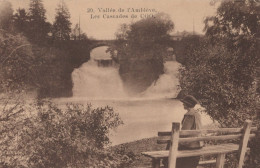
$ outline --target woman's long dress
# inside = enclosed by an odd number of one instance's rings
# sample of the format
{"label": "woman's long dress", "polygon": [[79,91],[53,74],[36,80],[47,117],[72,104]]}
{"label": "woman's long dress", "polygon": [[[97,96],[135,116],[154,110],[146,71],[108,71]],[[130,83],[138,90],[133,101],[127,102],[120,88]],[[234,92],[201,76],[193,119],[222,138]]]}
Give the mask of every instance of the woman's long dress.
{"label": "woman's long dress", "polygon": [[[182,130],[197,130],[202,128],[200,127],[202,127],[200,114],[195,110],[194,109],[190,109],[184,116],[183,120],[182,121]],[[200,158],[199,156],[197,157],[190,157],[178,158],[176,162],[176,168],[196,168],[199,162]],[[203,142],[202,141],[200,142],[195,142],[184,144],[180,144],[179,146],[179,150],[188,150],[201,148],[203,146]],[[165,167],[169,166],[168,165],[166,161],[164,161],[164,162]],[[169,149],[169,144],[168,144],[166,149]]]}

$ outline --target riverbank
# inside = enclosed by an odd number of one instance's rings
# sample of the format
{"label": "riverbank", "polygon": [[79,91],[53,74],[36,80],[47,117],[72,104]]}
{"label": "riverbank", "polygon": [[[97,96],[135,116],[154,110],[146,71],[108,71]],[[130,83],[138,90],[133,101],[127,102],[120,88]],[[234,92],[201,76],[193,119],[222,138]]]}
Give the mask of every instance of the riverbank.
{"label": "riverbank", "polygon": [[165,144],[157,144],[157,137],[150,137],[152,138],[147,138],[131,142],[118,145],[111,147],[111,150],[116,152],[121,151],[125,153],[131,161],[130,168],[143,167],[147,167],[151,165],[151,159],[142,155],[141,156],[141,152],[148,151],[159,150],[163,150],[167,147],[166,146]]}

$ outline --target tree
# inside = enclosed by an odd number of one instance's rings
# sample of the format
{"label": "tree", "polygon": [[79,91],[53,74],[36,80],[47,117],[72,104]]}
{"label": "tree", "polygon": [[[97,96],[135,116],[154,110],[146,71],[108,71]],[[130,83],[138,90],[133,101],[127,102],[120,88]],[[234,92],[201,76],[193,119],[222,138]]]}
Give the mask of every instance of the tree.
{"label": "tree", "polygon": [[0,29],[2,29],[10,31],[10,30],[12,27],[13,10],[12,7],[11,3],[8,1],[5,0],[0,2]]}
{"label": "tree", "polygon": [[[202,106],[206,108],[206,112],[215,120],[216,120],[224,127],[241,126],[246,118],[253,120],[254,125],[259,125],[260,121],[257,117],[258,110],[257,105],[260,99],[257,93],[257,67],[259,67],[259,57],[260,53],[259,48],[259,20],[259,6],[253,1],[242,0],[238,2],[234,1],[223,1],[217,10],[216,16],[208,17],[205,21],[205,27],[206,35],[204,38],[200,38],[198,44],[186,50],[186,56],[185,65],[180,71],[180,85],[183,91],[194,96],[200,100]],[[255,142],[250,144],[252,149],[249,161],[248,167],[255,167],[259,166],[259,138]]]}
{"label": "tree", "polygon": [[217,10],[216,16],[205,18],[205,30],[207,36],[213,44],[217,44],[224,43],[230,52],[237,53],[239,61],[236,63],[241,66],[235,72],[236,75],[233,77],[237,79],[235,82],[240,84],[243,88],[247,89],[250,88],[256,79],[257,69],[260,65],[259,56],[259,50],[260,24],[260,7],[259,2],[255,1],[242,0],[240,1],[226,1],[222,2],[220,6]]}
{"label": "tree", "polygon": [[83,32],[82,34],[81,32],[79,39],[82,40],[88,40],[88,38],[87,34]]}
{"label": "tree", "polygon": [[14,15],[14,26],[17,32],[19,32],[23,33],[28,34],[28,29],[29,17],[25,10],[26,9],[22,9],[20,7]]}
{"label": "tree", "polygon": [[47,35],[50,31],[50,24],[46,22],[46,15],[45,17],[46,10],[45,10],[43,5],[42,0],[30,0],[29,15],[29,24],[30,32],[28,35],[29,37],[37,42],[40,42],[44,40],[47,36]]}
{"label": "tree", "polygon": [[75,40],[79,40],[79,24],[76,24],[72,31],[71,36],[72,39]]}
{"label": "tree", "polygon": [[240,0],[238,1],[224,1],[217,10],[217,12],[216,16],[211,17],[207,17],[205,20],[205,25],[206,35],[208,36],[215,37],[218,39],[220,37],[227,37],[229,38],[236,37],[239,35],[245,35],[249,36],[260,37],[260,24],[259,19],[260,21],[260,15],[259,13],[260,9],[260,5],[258,5],[256,1],[252,0],[251,1],[245,0]]}
{"label": "tree", "polygon": [[181,63],[181,64],[186,65],[186,63],[189,59],[190,53],[189,53],[191,49],[193,49],[199,46],[200,44],[200,42],[201,36],[197,35],[188,34],[187,32],[187,35],[182,37],[182,38],[179,42],[175,44],[174,51],[174,52],[176,55],[176,60]]}
{"label": "tree", "polygon": [[53,26],[53,35],[54,39],[59,40],[68,40],[70,39],[71,25],[70,19],[70,15],[69,11],[64,2],[65,1],[61,1],[61,2],[56,10],[56,15],[55,20]]}
{"label": "tree", "polygon": [[117,53],[117,58],[119,62],[120,66],[119,72],[126,86],[130,86],[126,88],[133,88],[129,91],[140,92],[145,90],[153,82],[159,78],[159,75],[163,73],[163,56],[167,54],[167,43],[170,39],[169,33],[173,30],[174,26],[168,15],[160,13],[152,17],[140,20],[136,22],[129,25],[123,24],[120,28],[116,34],[117,41],[114,48],[112,46],[109,50],[112,54]]}
{"label": "tree", "polygon": [[138,21],[128,26],[123,24],[119,31],[116,35],[116,37],[119,41],[121,40],[125,41],[123,45],[127,47],[120,51],[124,56],[124,58],[132,57],[136,57],[157,58],[161,59],[163,51],[164,53],[167,47],[163,42],[171,40],[169,33],[173,30],[174,26],[173,22],[170,19],[168,15],[160,13],[153,17],[152,17]]}
{"label": "tree", "polygon": [[199,99],[203,107],[205,107],[207,112],[211,117],[219,122],[223,126],[238,126],[244,122],[245,118],[254,119],[257,111],[255,106],[257,99],[254,83],[248,84],[246,87],[243,80],[237,77],[241,75],[249,80],[251,80],[253,74],[247,74],[247,76],[241,72],[241,68],[248,73],[251,67],[243,66],[238,52],[232,52],[228,50],[224,44],[215,45],[209,44],[207,40],[200,40],[200,45],[187,52],[189,58],[186,62],[185,66],[181,70],[180,85],[183,90]]}
{"label": "tree", "polygon": [[71,38],[74,40],[87,40],[88,38],[86,34],[81,32],[80,29],[79,24],[76,24],[73,30],[72,29]]}
{"label": "tree", "polygon": [[226,125],[242,123],[243,119],[238,117],[234,120],[228,115],[238,115],[240,112],[240,117],[245,117],[243,114],[247,113],[256,114],[255,107],[256,101],[260,101],[256,97],[256,80],[257,68],[259,65],[259,42],[257,38],[259,34],[259,15],[257,10],[259,8],[254,1],[249,1],[243,0],[238,2],[230,1],[223,1],[219,8],[218,8],[216,16],[208,17],[205,21],[206,38],[199,41],[200,44],[190,48],[186,50],[186,62],[185,67],[182,71],[181,80],[181,87],[200,99],[211,116],[222,124]]}

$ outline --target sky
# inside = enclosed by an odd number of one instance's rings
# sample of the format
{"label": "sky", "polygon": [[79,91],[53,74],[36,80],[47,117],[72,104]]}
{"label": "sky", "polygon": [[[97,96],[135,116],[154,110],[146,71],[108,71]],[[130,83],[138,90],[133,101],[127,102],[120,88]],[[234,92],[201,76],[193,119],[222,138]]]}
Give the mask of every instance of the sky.
{"label": "sky", "polygon": [[[192,32],[193,30],[193,25],[196,32],[203,33],[203,28],[204,26],[203,21],[205,17],[214,15],[216,11],[216,6],[210,6],[210,0],[63,0],[66,4],[70,12],[72,25],[72,29],[80,19],[81,26],[81,30],[86,33],[88,37],[92,37],[98,39],[114,39],[115,33],[118,29],[121,24],[134,22],[141,19],[141,14],[149,14],[149,16],[155,15],[156,13],[161,12],[168,14],[175,25],[174,32],[186,30]],[[58,4],[62,0],[43,0],[44,8],[45,6],[47,19],[52,24],[55,18],[55,10]],[[14,11],[19,8],[23,8],[28,9],[30,0],[8,0],[12,3]],[[145,8],[149,10],[156,10],[153,12],[142,12],[144,13],[128,11],[127,13],[128,8],[132,9],[132,8],[136,9]],[[107,15],[128,15],[129,18],[107,18]],[[98,8],[111,8],[115,10],[115,12],[99,12]],[[90,17],[98,14],[100,18],[96,19]],[[119,12],[119,8],[124,9],[124,12]],[[133,13],[137,18],[131,18]],[[147,15],[142,15],[143,18]],[[93,12],[90,10],[93,9]]]}

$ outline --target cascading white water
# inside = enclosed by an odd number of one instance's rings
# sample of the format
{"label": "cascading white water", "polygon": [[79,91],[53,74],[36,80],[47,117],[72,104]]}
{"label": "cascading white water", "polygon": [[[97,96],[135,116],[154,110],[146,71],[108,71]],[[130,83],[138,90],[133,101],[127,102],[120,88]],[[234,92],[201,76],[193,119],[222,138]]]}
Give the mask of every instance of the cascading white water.
{"label": "cascading white water", "polygon": [[[72,74],[73,86],[73,97],[82,97],[90,99],[120,99],[129,98],[125,92],[123,86],[119,73],[117,68],[113,66],[98,66],[97,60],[108,60],[112,58],[106,51],[107,47],[100,47],[95,49],[91,53],[91,59],[87,62],[83,64],[80,68],[74,70]],[[159,79],[152,84],[147,90],[139,95],[136,95],[137,98],[146,99],[168,98],[172,98],[176,97],[177,93],[177,86],[179,83],[177,78],[178,70],[180,64],[175,61],[167,61],[164,65],[165,69],[165,73],[159,77]]]}
{"label": "cascading white water", "polygon": [[[181,122],[186,111],[180,101],[173,99],[166,99],[176,97],[179,83],[177,77],[180,64],[174,61],[167,61],[164,65],[164,73],[145,91],[134,97],[129,97],[124,91],[122,82],[117,67],[111,66],[108,60],[111,60],[110,56],[105,52],[107,48],[98,48],[97,52],[94,50],[91,54],[91,59],[79,68],[74,70],[72,74],[72,79],[74,84],[73,89],[73,97],[62,101],[69,102],[73,102],[85,104],[90,103],[96,108],[108,105],[112,107],[120,116],[124,123],[124,125],[119,127],[116,132],[114,132],[110,135],[110,139],[114,145],[155,136],[158,131],[167,131],[171,126],[172,122]],[[208,124],[210,120],[208,116],[202,115],[202,124]],[[104,60],[109,64],[99,66],[97,62],[100,60]]]}
{"label": "cascading white water", "polygon": [[121,98],[126,96],[124,91],[122,82],[117,68],[112,66],[108,66],[104,67],[102,66],[98,66],[98,62],[94,60],[112,60],[109,54],[105,52],[108,47],[100,47],[95,49],[91,52],[91,59],[87,62],[83,64],[80,68],[74,70],[72,74],[73,86],[73,97],[84,97],[94,99],[102,99]]}
{"label": "cascading white water", "polygon": [[178,74],[178,70],[181,64],[175,61],[168,61],[164,63],[164,74],[161,75],[158,80],[153,83],[143,94],[144,97],[163,98],[174,98],[176,97],[178,93],[178,89],[179,81],[177,76]]}

